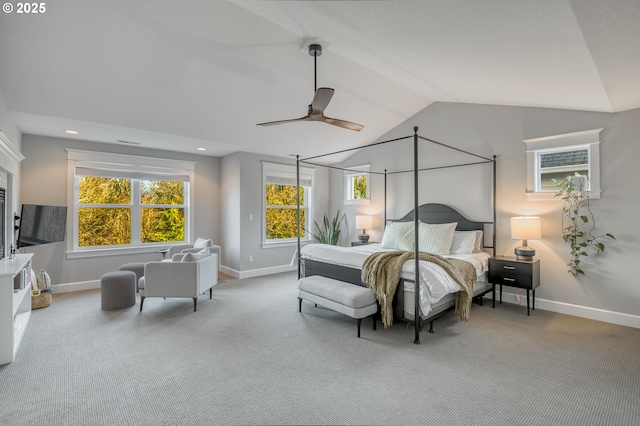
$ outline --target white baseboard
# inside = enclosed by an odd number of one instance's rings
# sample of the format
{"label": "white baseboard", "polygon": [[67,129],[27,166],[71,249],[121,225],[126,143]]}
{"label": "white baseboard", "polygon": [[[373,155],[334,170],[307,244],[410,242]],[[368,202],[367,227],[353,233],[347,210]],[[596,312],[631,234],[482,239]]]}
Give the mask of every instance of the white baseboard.
{"label": "white baseboard", "polygon": [[[640,329],[640,316],[606,310],[561,302],[544,299],[536,298],[536,309],[540,309],[604,322]],[[503,303],[508,303],[520,305],[526,307],[526,295],[504,292],[503,290]],[[491,299],[491,292],[484,296]],[[516,300],[517,295],[521,296],[521,301]],[[496,298],[499,299],[498,290],[496,290]]]}
{"label": "white baseboard", "polygon": [[274,274],[292,271],[296,269],[296,267],[292,267],[289,265],[282,265],[280,266],[272,267],[256,269],[245,271],[240,271],[230,268],[224,266],[220,266],[220,271],[235,278],[242,279],[255,277]]}
{"label": "white baseboard", "polygon": [[99,289],[101,286],[101,280],[94,280],[90,281],[80,282],[60,284],[55,284],[51,286],[53,295],[54,294],[72,292],[86,290],[95,289]]}

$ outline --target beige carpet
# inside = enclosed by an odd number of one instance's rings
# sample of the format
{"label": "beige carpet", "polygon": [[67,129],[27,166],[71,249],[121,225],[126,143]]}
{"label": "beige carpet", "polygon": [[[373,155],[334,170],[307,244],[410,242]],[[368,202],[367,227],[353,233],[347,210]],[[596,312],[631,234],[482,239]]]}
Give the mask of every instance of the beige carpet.
{"label": "beige carpet", "polygon": [[298,313],[295,272],[239,281],[228,279],[214,288],[213,301],[203,295],[194,314],[191,299],[146,299],[143,313],[138,312],[139,305],[117,312],[101,312],[99,290],[56,295],[50,307],[34,311],[16,362],[0,367],[0,425],[131,425],[306,424],[559,425],[640,425],[640,330],[536,310],[527,318],[526,308],[506,304],[495,307],[473,305],[469,323],[459,323],[452,312],[435,323],[436,334],[421,333],[422,345],[413,345],[413,328],[399,322],[389,329],[371,330],[371,321],[363,321],[362,338],[356,338],[355,320],[303,302],[303,314]]}

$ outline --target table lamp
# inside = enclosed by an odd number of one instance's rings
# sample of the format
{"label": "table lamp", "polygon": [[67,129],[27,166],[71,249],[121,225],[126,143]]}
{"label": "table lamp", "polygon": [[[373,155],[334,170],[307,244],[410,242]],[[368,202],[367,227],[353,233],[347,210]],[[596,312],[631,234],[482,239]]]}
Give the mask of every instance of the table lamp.
{"label": "table lamp", "polygon": [[541,238],[541,222],[540,217],[511,217],[511,239],[522,239],[522,246],[515,249],[516,258],[519,260],[524,260],[531,261],[535,255],[535,250],[527,246],[527,240],[535,240]]}
{"label": "table lamp", "polygon": [[372,216],[366,215],[356,215],[356,229],[362,229],[362,234],[358,235],[359,242],[365,244],[369,241],[369,236],[366,232],[366,229],[372,229]]}

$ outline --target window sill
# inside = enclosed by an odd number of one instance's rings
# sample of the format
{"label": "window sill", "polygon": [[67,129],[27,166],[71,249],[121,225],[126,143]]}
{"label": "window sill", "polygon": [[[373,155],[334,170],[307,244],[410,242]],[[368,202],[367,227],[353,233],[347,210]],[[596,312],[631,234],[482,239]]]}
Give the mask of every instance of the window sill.
{"label": "window sill", "polygon": [[370,199],[359,199],[357,200],[344,200],[344,204],[347,205],[369,205],[370,203]]}
{"label": "window sill", "polygon": [[[296,247],[297,245],[297,240],[286,240],[288,241],[278,242],[266,242],[262,243],[262,248],[265,249],[281,248],[292,247]],[[313,241],[309,240],[301,240],[301,245],[305,245],[310,243]]]}
{"label": "window sill", "polygon": [[[555,197],[556,192],[527,192],[526,195],[528,201],[539,201],[558,200],[562,199],[559,197]],[[600,195],[601,191],[588,191],[589,199],[601,199]]]}
{"label": "window sill", "polygon": [[152,253],[161,253],[161,250],[168,248],[165,246],[154,246],[150,247],[133,247],[113,248],[93,249],[73,251],[69,251],[65,254],[67,259],[73,259],[88,258],[110,256],[120,256],[133,254]]}

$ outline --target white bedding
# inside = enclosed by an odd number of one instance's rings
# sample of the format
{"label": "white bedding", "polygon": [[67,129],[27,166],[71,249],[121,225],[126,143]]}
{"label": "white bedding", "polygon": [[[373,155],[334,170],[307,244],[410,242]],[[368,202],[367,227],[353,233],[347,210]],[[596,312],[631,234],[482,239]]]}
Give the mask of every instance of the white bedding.
{"label": "white bedding", "polygon": [[[380,243],[353,247],[345,247],[320,244],[308,244],[301,249],[301,258],[314,260],[357,269],[361,269],[366,258],[373,253],[379,251],[391,251],[380,247]],[[419,261],[420,273],[420,302],[422,315],[426,317],[431,311],[431,305],[437,302],[447,294],[458,292],[462,288],[438,265],[425,261]],[[484,252],[461,255],[451,255],[442,257],[460,259],[472,263],[476,270],[478,277],[488,270],[489,254]],[[404,263],[401,274],[401,278],[413,281],[415,277],[414,270],[415,261],[412,259]]]}

